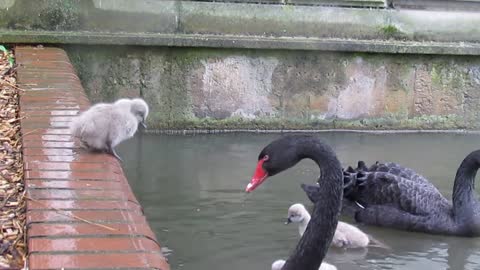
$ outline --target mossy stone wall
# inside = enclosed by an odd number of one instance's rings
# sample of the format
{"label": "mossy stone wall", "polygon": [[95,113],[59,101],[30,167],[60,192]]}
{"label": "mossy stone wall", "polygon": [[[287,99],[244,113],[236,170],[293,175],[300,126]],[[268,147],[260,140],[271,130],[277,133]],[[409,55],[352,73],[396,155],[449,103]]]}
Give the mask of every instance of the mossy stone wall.
{"label": "mossy stone wall", "polygon": [[477,128],[480,118],[480,57],[374,54],[309,51],[187,48],[144,47],[138,46],[81,46],[71,45],[65,47],[92,101],[111,101],[124,96],[143,96],[153,109],[149,122],[150,127],[164,129],[234,129],[239,128],[260,129],[314,129],[337,128],[372,129],[440,129]]}
{"label": "mossy stone wall", "polygon": [[309,1],[290,1],[274,4],[190,1],[112,0],[0,0],[0,39],[4,43],[38,43],[60,45],[66,49],[93,101],[109,101],[126,96],[143,96],[151,106],[150,127],[166,129],[224,128],[283,129],[359,128],[364,129],[409,129],[478,128],[479,111],[480,17],[476,12],[377,8],[349,8],[301,5]]}

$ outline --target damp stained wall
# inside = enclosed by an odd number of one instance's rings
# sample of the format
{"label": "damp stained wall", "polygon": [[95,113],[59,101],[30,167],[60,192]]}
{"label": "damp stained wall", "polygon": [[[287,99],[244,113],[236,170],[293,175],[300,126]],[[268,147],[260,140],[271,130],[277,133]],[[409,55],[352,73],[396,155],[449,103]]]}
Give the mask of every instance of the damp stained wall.
{"label": "damp stained wall", "polygon": [[166,129],[305,129],[344,128],[369,129],[478,129],[480,45],[480,13],[473,9],[451,11],[386,8],[382,0],[350,1],[348,5],[370,5],[375,8],[353,8],[303,5],[297,0],[282,1],[268,0],[269,4],[198,1],[106,0],[36,0],[34,6],[30,0],[0,0],[0,40],[5,43],[40,43],[51,46],[60,46],[67,51],[92,101],[111,101],[121,96],[143,96],[151,106],[150,127]]}

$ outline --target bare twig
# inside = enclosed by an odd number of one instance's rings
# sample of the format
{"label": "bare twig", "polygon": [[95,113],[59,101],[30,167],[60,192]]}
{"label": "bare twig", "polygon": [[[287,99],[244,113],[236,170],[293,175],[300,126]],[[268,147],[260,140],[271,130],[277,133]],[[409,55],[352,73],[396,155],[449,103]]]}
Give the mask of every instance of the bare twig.
{"label": "bare twig", "polygon": [[14,65],[7,69],[1,72],[0,77],[0,79],[3,79],[6,75],[10,75],[16,71],[18,67],[17,63],[16,65],[15,63]]}
{"label": "bare twig", "polygon": [[5,207],[6,203],[7,203],[11,196],[11,194],[10,194],[8,195],[7,195],[0,205],[0,209],[3,209],[1,208]]}
{"label": "bare twig", "polygon": [[26,91],[26,90],[15,85],[5,80],[3,80],[2,83],[4,83],[20,91]]}
{"label": "bare twig", "polygon": [[113,231],[117,231],[117,229],[101,224],[93,222],[83,218],[77,216],[73,214],[62,213],[62,212],[66,212],[66,210],[63,210],[49,206],[48,206],[40,201],[27,196],[25,196],[27,199],[32,201],[45,207],[51,208],[59,214],[64,216],[71,217],[89,224],[97,226]]}
{"label": "bare twig", "polygon": [[23,133],[22,136],[23,137],[24,137],[31,134],[36,132],[40,130],[39,128],[35,129],[34,129],[28,132]]}
{"label": "bare twig", "polygon": [[21,117],[10,119],[4,122],[11,124],[10,123],[16,122],[18,121],[26,118],[26,116],[21,116]]}

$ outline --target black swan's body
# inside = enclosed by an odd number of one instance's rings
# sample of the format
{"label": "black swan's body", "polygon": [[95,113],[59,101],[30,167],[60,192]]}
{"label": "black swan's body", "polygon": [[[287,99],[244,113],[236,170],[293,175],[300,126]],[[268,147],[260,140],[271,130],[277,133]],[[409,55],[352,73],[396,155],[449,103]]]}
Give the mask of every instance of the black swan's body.
{"label": "black swan's body", "polygon": [[411,231],[415,231],[436,234],[464,236],[480,236],[480,205],[474,189],[474,182],[477,171],[480,166],[480,149],[471,153],[463,160],[456,173],[453,190],[453,199],[451,203],[424,177],[412,170],[401,166],[395,163],[377,163],[368,168],[361,160],[356,169],[350,167],[344,171],[344,193],[345,203],[344,211],[352,211],[345,208],[354,206],[353,202],[360,204],[354,211],[355,220],[362,223]]}
{"label": "black swan's body", "polygon": [[263,182],[267,177],[272,176],[293,166],[306,157],[315,161],[320,168],[321,174],[318,180],[318,185],[312,186],[302,185],[302,187],[309,197],[315,204],[311,219],[304,233],[295,249],[283,267],[282,270],[318,270],[327,251],[331,243],[338,221],[343,193],[343,181],[341,165],[332,149],[327,145],[317,138],[310,136],[295,136],[284,136],[274,141],[264,148],[260,154],[258,160],[257,168],[251,182],[247,187],[246,191],[251,192]]}

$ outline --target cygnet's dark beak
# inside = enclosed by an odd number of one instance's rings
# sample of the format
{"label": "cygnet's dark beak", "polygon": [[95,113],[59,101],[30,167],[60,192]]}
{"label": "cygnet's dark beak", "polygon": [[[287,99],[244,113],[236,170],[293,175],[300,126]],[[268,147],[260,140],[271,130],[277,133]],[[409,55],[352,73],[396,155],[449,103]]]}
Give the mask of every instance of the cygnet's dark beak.
{"label": "cygnet's dark beak", "polygon": [[288,217],[286,223],[285,221],[285,225],[287,225],[293,222],[291,221],[290,217]]}
{"label": "cygnet's dark beak", "polygon": [[145,128],[147,128],[147,126],[145,122],[143,121],[139,123]]}

